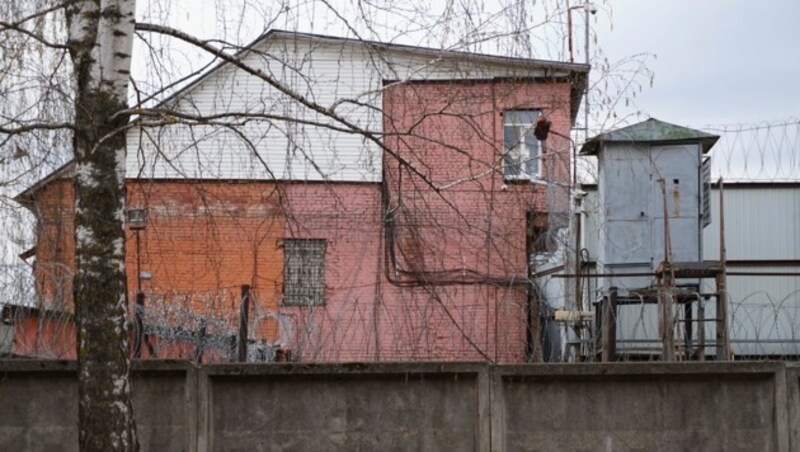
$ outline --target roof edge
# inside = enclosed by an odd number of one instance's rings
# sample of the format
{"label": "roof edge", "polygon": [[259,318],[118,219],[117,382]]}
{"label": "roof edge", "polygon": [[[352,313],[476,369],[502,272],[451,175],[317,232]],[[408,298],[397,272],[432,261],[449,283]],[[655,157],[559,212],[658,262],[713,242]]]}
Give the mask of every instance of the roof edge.
{"label": "roof edge", "polygon": [[[561,70],[569,73],[564,75],[583,79],[580,96],[587,77],[592,65],[581,63],[573,63],[550,60],[543,60],[531,58],[512,57],[456,50],[441,49],[360,39],[277,29],[269,29],[231,55],[235,59],[241,59],[248,53],[274,36],[283,38],[292,37],[310,40],[321,40],[333,42],[343,42],[351,44],[360,44],[372,47],[411,53],[425,53],[441,57],[451,58],[456,57],[484,60],[488,63],[521,66],[529,66],[533,68]],[[194,88],[223,67],[231,63],[224,61],[219,61],[203,73],[198,75],[195,79],[163,99],[156,104],[161,106],[179,97]]]}
{"label": "roof edge", "polygon": [[[644,121],[600,134],[586,141],[579,152],[580,155],[597,155],[605,143],[638,143],[661,144],[684,144],[697,143],[701,145],[702,154],[707,154],[720,138],[719,134],[715,135],[699,130],[659,120],[652,117]],[[652,137],[646,136],[652,134]]]}
{"label": "roof edge", "polygon": [[12,198],[14,201],[25,207],[30,207],[37,192],[55,180],[67,177],[69,177],[69,173],[74,170],[74,160],[71,159],[29,187]]}

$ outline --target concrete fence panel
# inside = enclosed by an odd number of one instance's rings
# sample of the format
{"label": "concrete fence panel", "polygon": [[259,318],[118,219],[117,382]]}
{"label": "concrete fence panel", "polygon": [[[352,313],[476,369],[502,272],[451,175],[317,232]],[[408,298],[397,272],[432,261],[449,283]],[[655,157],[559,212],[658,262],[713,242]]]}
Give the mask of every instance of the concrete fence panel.
{"label": "concrete fence panel", "polygon": [[781,363],[688,363],[682,364],[620,363],[596,365],[507,366],[494,368],[495,395],[505,403],[493,412],[502,432],[495,441],[496,450],[519,451],[682,451],[691,450],[714,451],[779,451],[788,450],[784,369]]}
{"label": "concrete fence panel", "polygon": [[73,363],[38,361],[5,361],[0,372],[0,450],[11,451],[38,451],[77,450],[78,442],[77,417],[78,413],[78,399],[75,367]]}
{"label": "concrete fence panel", "polygon": [[200,373],[201,429],[209,435],[200,442],[200,450],[221,451],[280,451],[287,450],[308,451],[475,450],[479,447],[480,423],[479,408],[480,404],[479,373],[486,371],[483,366],[454,364],[432,365],[340,365],[333,364],[312,366],[292,365],[269,366],[257,365],[223,365],[206,367]]}
{"label": "concrete fence panel", "polygon": [[[0,362],[0,450],[33,452],[78,451],[78,410],[77,365],[71,361],[46,361],[9,360]],[[133,370],[133,403],[141,451],[192,451],[196,433],[193,412],[196,376],[196,370],[187,362],[144,361],[135,363]]]}

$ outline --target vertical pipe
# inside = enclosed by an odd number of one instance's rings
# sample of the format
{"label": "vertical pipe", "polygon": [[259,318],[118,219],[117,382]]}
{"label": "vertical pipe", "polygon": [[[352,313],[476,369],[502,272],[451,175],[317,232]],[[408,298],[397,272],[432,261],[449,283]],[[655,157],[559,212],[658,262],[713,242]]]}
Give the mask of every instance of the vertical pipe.
{"label": "vertical pipe", "polygon": [[[590,45],[590,9],[586,4],[584,8],[585,12],[585,64],[590,65],[590,57],[589,53]],[[587,71],[586,78],[586,83],[584,99],[585,103],[585,116],[584,125],[586,133],[585,139],[588,140],[589,130],[589,112],[590,108],[589,95],[589,85],[590,75]]]}
{"label": "vertical pipe", "polygon": [[[581,274],[582,270],[581,261],[581,231],[582,197],[574,197],[574,205],[575,213],[572,219],[575,233],[575,255],[574,270],[575,274],[574,289],[575,304],[574,309],[579,311],[583,311],[583,300],[581,286]],[[582,350],[586,331],[581,327],[579,322],[577,327],[573,329],[579,341],[578,350],[578,354],[583,354],[585,350]]]}
{"label": "vertical pipe", "polygon": [[573,45],[572,19],[572,9],[569,4],[569,1],[567,1],[567,17],[568,39],[568,43],[569,61],[570,63],[574,62]]}
{"label": "vertical pipe", "polygon": [[582,238],[581,217],[583,209],[582,206],[582,198],[576,196],[575,201],[575,214],[574,218],[575,230],[575,265],[574,269],[576,277],[575,278],[575,310],[584,311],[581,286],[581,273],[582,269],[581,264],[581,242]]}
{"label": "vertical pipe", "polygon": [[698,299],[697,321],[698,329],[698,361],[705,361],[705,305],[706,297],[702,297]]}
{"label": "vertical pipe", "polygon": [[250,285],[241,285],[241,292],[240,317],[239,327],[238,350],[238,362],[246,362],[247,358],[248,330],[249,303],[250,301]]}
{"label": "vertical pipe", "polygon": [[603,302],[604,298],[601,298],[598,302],[594,303],[595,316],[593,333],[592,337],[593,339],[594,350],[588,355],[592,361],[596,361],[598,358],[602,358],[603,340],[604,339],[603,332],[603,313],[604,307]]}
{"label": "vertical pipe", "polygon": [[144,335],[143,315],[144,307],[144,295],[140,290],[136,295],[135,320],[134,357],[136,359],[141,359],[141,351]]}
{"label": "vertical pipe", "polygon": [[[503,137],[503,115],[502,111],[498,109],[497,96],[496,90],[497,78],[492,78],[491,87],[492,108],[493,118],[500,118],[499,122],[495,119],[491,125],[492,137],[492,141],[493,145],[500,149],[501,155],[504,148],[504,142],[498,143],[498,130]],[[486,321],[484,327],[484,333],[486,338],[487,348],[487,355],[492,352],[489,348],[491,345],[491,303],[487,301],[485,310],[486,312]],[[492,188],[494,188],[496,182],[492,181]],[[525,259],[530,259],[527,255]],[[496,359],[496,351],[495,353],[495,361]],[[487,241],[487,246],[490,244]],[[487,264],[490,262],[487,259]]]}
{"label": "vertical pipe", "polygon": [[670,362],[674,360],[674,334],[673,315],[674,275],[672,266],[671,239],[669,224],[669,219],[668,198],[666,192],[666,183],[663,178],[659,180],[663,199],[664,231],[664,260],[661,266],[659,292],[660,320],[662,340],[662,361]]}
{"label": "vertical pipe", "polygon": [[731,358],[731,354],[728,327],[728,319],[727,274],[726,254],[725,239],[724,196],[724,183],[723,178],[719,178],[719,185],[720,209],[719,215],[720,219],[720,256],[721,270],[717,275],[716,281],[717,287],[717,330],[716,335],[717,339],[716,356],[716,360],[727,360]]}
{"label": "vertical pipe", "polygon": [[602,299],[601,337],[602,344],[601,353],[601,361],[606,362],[616,361],[616,333],[617,299],[618,289],[615,287],[611,287],[608,296]]}
{"label": "vertical pipe", "polygon": [[667,282],[661,290],[662,334],[662,344],[663,348],[662,353],[662,360],[666,362],[674,361],[674,336],[672,311],[673,307],[672,298],[671,283]]}
{"label": "vertical pipe", "polygon": [[684,300],[684,340],[685,358],[689,361],[692,357],[692,341],[693,337],[692,332],[692,316],[692,303],[688,300]]}
{"label": "vertical pipe", "polygon": [[137,291],[137,298],[139,293],[141,293],[141,256],[140,233],[140,229],[136,228],[138,229],[134,229],[135,233],[136,251],[136,269]]}

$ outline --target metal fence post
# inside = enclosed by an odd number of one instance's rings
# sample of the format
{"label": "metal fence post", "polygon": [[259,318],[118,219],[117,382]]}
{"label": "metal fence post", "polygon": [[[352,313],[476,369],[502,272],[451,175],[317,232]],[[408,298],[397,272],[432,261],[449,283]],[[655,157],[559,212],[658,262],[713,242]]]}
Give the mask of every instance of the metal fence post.
{"label": "metal fence post", "polygon": [[250,285],[241,285],[241,299],[239,325],[238,350],[238,362],[247,362],[248,327],[249,308],[250,296]]}

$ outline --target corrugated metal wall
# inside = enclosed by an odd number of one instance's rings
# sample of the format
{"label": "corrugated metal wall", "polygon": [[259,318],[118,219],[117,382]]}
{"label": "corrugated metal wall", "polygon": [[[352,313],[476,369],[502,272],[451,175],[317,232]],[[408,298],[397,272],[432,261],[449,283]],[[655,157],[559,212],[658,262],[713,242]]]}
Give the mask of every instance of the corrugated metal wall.
{"label": "corrugated metal wall", "polygon": [[[727,259],[732,260],[800,260],[800,184],[775,184],[771,187],[759,184],[729,184],[724,191],[725,205],[725,228]],[[712,221],[703,234],[705,259],[719,259],[719,189],[714,187],[712,199]]]}
{"label": "corrugated metal wall", "polygon": [[[800,184],[740,184],[728,184],[724,189],[725,230],[726,252],[730,272],[800,272],[800,208]],[[800,277],[732,276],[728,280],[729,287],[731,340],[734,353],[748,355],[800,355]],[[719,188],[714,188],[712,200],[712,222],[703,232],[705,259],[719,259]]]}

